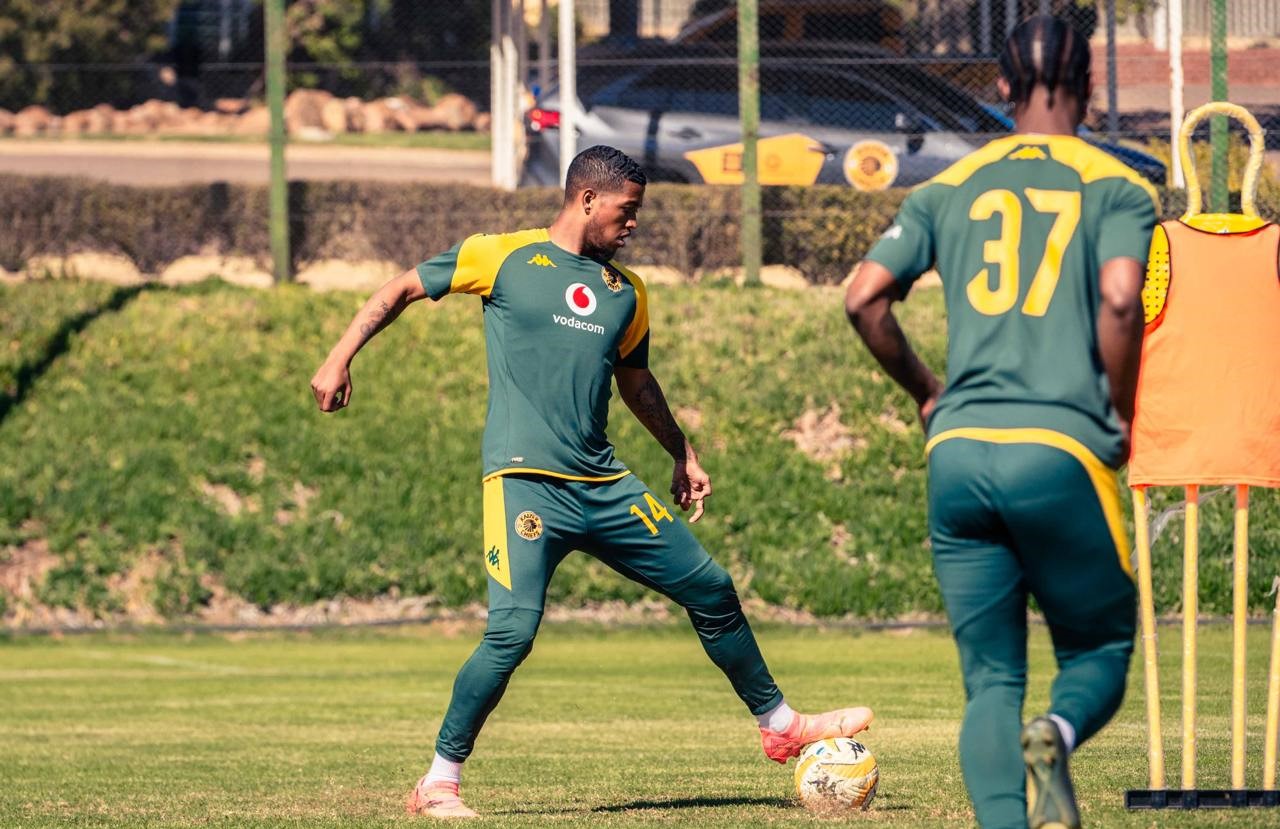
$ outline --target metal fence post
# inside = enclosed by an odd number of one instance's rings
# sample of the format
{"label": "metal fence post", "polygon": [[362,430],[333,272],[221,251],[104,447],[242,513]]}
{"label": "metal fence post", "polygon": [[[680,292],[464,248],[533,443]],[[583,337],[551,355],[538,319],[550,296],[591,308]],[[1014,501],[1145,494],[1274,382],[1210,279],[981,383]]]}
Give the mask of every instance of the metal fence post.
{"label": "metal fence post", "polygon": [[[1212,155],[1210,205],[1210,212],[1223,213],[1228,211],[1227,195],[1228,157],[1228,123],[1225,116],[1214,116],[1211,122],[1211,141]],[[1226,23],[1226,0],[1213,0],[1211,11],[1212,15],[1211,32],[1212,96],[1214,101],[1226,101],[1228,92],[1227,80]]]}
{"label": "metal fence post", "polygon": [[285,57],[287,45],[287,35],[284,22],[284,0],[265,0],[266,90],[270,121],[270,166],[269,231],[275,283],[291,281],[291,267],[285,151],[284,99],[285,95]]}
{"label": "metal fence post", "polygon": [[743,149],[742,158],[743,177],[741,217],[741,238],[745,284],[759,284],[762,254],[761,190],[759,182],[757,145],[760,113],[759,78],[758,0],[738,0],[739,70],[739,102]]}
{"label": "metal fence post", "polygon": [[576,35],[574,21],[575,0],[560,0],[558,8],[558,62],[559,66],[560,132],[559,150],[560,156],[560,182],[562,187],[566,182],[568,168],[576,154],[577,132]]}
{"label": "metal fence post", "polygon": [[1118,109],[1117,50],[1116,45],[1116,0],[1106,0],[1105,10],[1106,20],[1106,53],[1107,75],[1107,104],[1108,108],[1107,119],[1108,140],[1114,144],[1118,139],[1119,126]]}
{"label": "metal fence post", "polygon": [[1179,146],[1179,136],[1185,114],[1184,79],[1182,55],[1183,27],[1183,0],[1169,0],[1167,24],[1170,72],[1170,144],[1172,184],[1175,188],[1186,187],[1185,172],[1182,168]]}

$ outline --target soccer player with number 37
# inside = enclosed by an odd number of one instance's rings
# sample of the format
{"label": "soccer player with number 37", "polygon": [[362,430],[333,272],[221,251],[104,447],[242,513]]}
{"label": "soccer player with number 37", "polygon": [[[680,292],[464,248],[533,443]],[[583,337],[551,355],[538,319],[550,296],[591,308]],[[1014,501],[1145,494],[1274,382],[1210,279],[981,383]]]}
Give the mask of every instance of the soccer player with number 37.
{"label": "soccer player with number 37", "polygon": [[[1075,136],[1091,94],[1089,43],[1062,20],[1041,15],[1014,28],[1000,56],[1001,90],[1014,106],[1016,133],[987,144],[909,194],[889,230],[868,254],[845,298],[850,320],[877,360],[916,400],[928,434],[929,524],[935,569],[960,656],[967,698],[959,749],[966,784],[982,829],[1075,829],[1081,822],[1068,771],[1068,753],[1103,727],[1120,705],[1134,639],[1136,603],[1115,469],[1127,459],[1143,327],[1141,284],[1159,202],[1153,188],[1129,168]],[[918,277],[935,264],[942,279],[949,333],[946,388],[913,353],[891,310]],[[1047,714],[1024,725],[1027,594],[1034,596],[1048,624],[1059,668]]]}
{"label": "soccer player with number 37", "polygon": [[808,717],[791,710],[769,673],[744,614],[731,579],[653,493],[616,459],[605,434],[612,380],[629,409],[675,459],[671,491],[682,510],[694,507],[690,523],[699,519],[712,486],[649,368],[649,319],[644,285],[634,274],[610,260],[635,228],[647,181],[638,164],[614,148],[596,146],[580,153],[569,167],[563,208],[549,228],[472,237],[385,284],[363,307],[311,381],[313,394],[322,412],[335,412],[351,403],[350,363],[359,349],[414,301],[465,292],[482,298],[489,381],[489,403],[483,442],[483,547],[474,561],[488,573],[489,617],[483,641],[458,674],[430,769],[409,795],[410,813],[446,818],[474,817],[459,795],[460,772],[488,715],[497,705],[515,668],[529,653],[542,615],[548,583],[557,565],[574,549],[585,551],[627,577],[663,593],[685,608],[706,651],[757,719],[767,756],[783,764],[813,741],[855,735],[872,721],[869,708],[851,708]]}

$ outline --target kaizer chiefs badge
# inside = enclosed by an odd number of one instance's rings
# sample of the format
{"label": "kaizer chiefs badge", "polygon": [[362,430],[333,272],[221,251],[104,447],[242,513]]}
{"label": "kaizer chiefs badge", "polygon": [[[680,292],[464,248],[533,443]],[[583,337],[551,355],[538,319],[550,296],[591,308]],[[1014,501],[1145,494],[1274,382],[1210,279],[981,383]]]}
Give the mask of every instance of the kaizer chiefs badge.
{"label": "kaizer chiefs badge", "polygon": [[622,277],[615,271],[607,266],[602,268],[602,278],[607,288],[612,292],[616,293],[622,290],[623,284]]}
{"label": "kaizer chiefs badge", "polygon": [[518,515],[515,521],[515,529],[520,538],[531,541],[539,539],[543,532],[543,522],[539,515],[531,511],[524,511]]}

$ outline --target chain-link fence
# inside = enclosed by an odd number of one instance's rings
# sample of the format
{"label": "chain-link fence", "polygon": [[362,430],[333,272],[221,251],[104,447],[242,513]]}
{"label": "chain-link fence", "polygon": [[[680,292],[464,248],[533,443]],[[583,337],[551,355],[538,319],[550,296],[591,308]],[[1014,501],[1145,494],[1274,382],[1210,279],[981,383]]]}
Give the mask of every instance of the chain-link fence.
{"label": "chain-link fence", "polygon": [[[846,183],[865,189],[917,183],[995,135],[1007,133],[1013,124],[996,88],[998,53],[1011,27],[1032,14],[1050,12],[1069,20],[1092,45],[1096,89],[1086,126],[1094,140],[1161,184],[1165,181],[1170,112],[1170,71],[1166,5],[1150,0],[1121,0],[1115,4],[1070,0],[759,0],[762,180],[767,183]],[[642,156],[657,178],[681,181],[727,181],[725,147],[737,143],[737,3],[732,0],[579,0],[578,95],[583,113],[580,144],[611,143]],[[1254,109],[1264,122],[1280,125],[1280,81],[1267,75],[1280,56],[1280,4],[1273,0],[1243,0],[1229,5],[1228,38],[1232,98]],[[1210,99],[1208,36],[1210,0],[1183,3],[1185,97],[1188,108]],[[559,156],[554,128],[561,103],[552,90],[528,124],[532,136],[524,180],[552,184]],[[1107,8],[1116,8],[1115,27],[1108,27]]]}
{"label": "chain-link fence", "polygon": [[[837,183],[866,189],[915,184],[1011,125],[996,90],[996,57],[1006,33],[1020,19],[1045,10],[1067,17],[1092,44],[1096,90],[1088,124],[1103,142],[1155,180],[1163,181],[1170,113],[1169,4],[1163,0],[830,0],[759,0],[763,180],[767,183]],[[557,3],[544,0],[295,0],[288,4],[288,130],[292,140],[482,151],[489,147],[495,77],[519,108],[502,108],[503,151],[513,146],[519,182],[552,185],[559,181]],[[118,20],[79,20],[73,33],[59,1],[0,9],[0,133],[23,137],[153,136],[252,141],[265,135],[262,0],[147,0],[126,4]],[[579,146],[609,142],[641,158],[656,180],[734,181],[730,149],[738,140],[737,0],[575,0]],[[1256,112],[1267,126],[1280,122],[1280,0],[1236,0],[1228,5],[1230,97]],[[1185,97],[1188,108],[1209,98],[1209,0],[1181,3]],[[402,176],[488,181],[488,162],[415,164],[403,162]],[[359,177],[377,167],[369,155],[345,159],[326,172],[298,167],[290,174]],[[513,71],[495,74],[493,58],[515,54]],[[1109,6],[1117,10],[1114,28],[1106,18]]]}

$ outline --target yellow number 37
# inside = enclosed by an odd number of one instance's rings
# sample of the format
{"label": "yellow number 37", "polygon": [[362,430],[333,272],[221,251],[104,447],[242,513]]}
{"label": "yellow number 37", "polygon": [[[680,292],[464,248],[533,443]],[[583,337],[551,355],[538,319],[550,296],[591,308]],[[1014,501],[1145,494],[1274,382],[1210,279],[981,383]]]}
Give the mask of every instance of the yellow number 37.
{"label": "yellow number 37", "polygon": [[[967,284],[967,295],[972,306],[982,314],[992,316],[1006,313],[1016,305],[1020,293],[1019,250],[1022,233],[1023,205],[1018,196],[1009,190],[997,189],[982,193],[970,207],[969,218],[978,222],[1000,215],[1000,236],[983,244],[984,263],[998,267],[998,281],[993,289],[990,284],[990,267],[983,267]],[[1081,193],[1074,191],[1059,191],[1028,188],[1023,192],[1035,212],[1053,214],[1055,218],[1047,238],[1044,253],[1022,306],[1022,312],[1030,316],[1045,316],[1059,280],[1063,255],[1077,227],[1081,213]]]}

